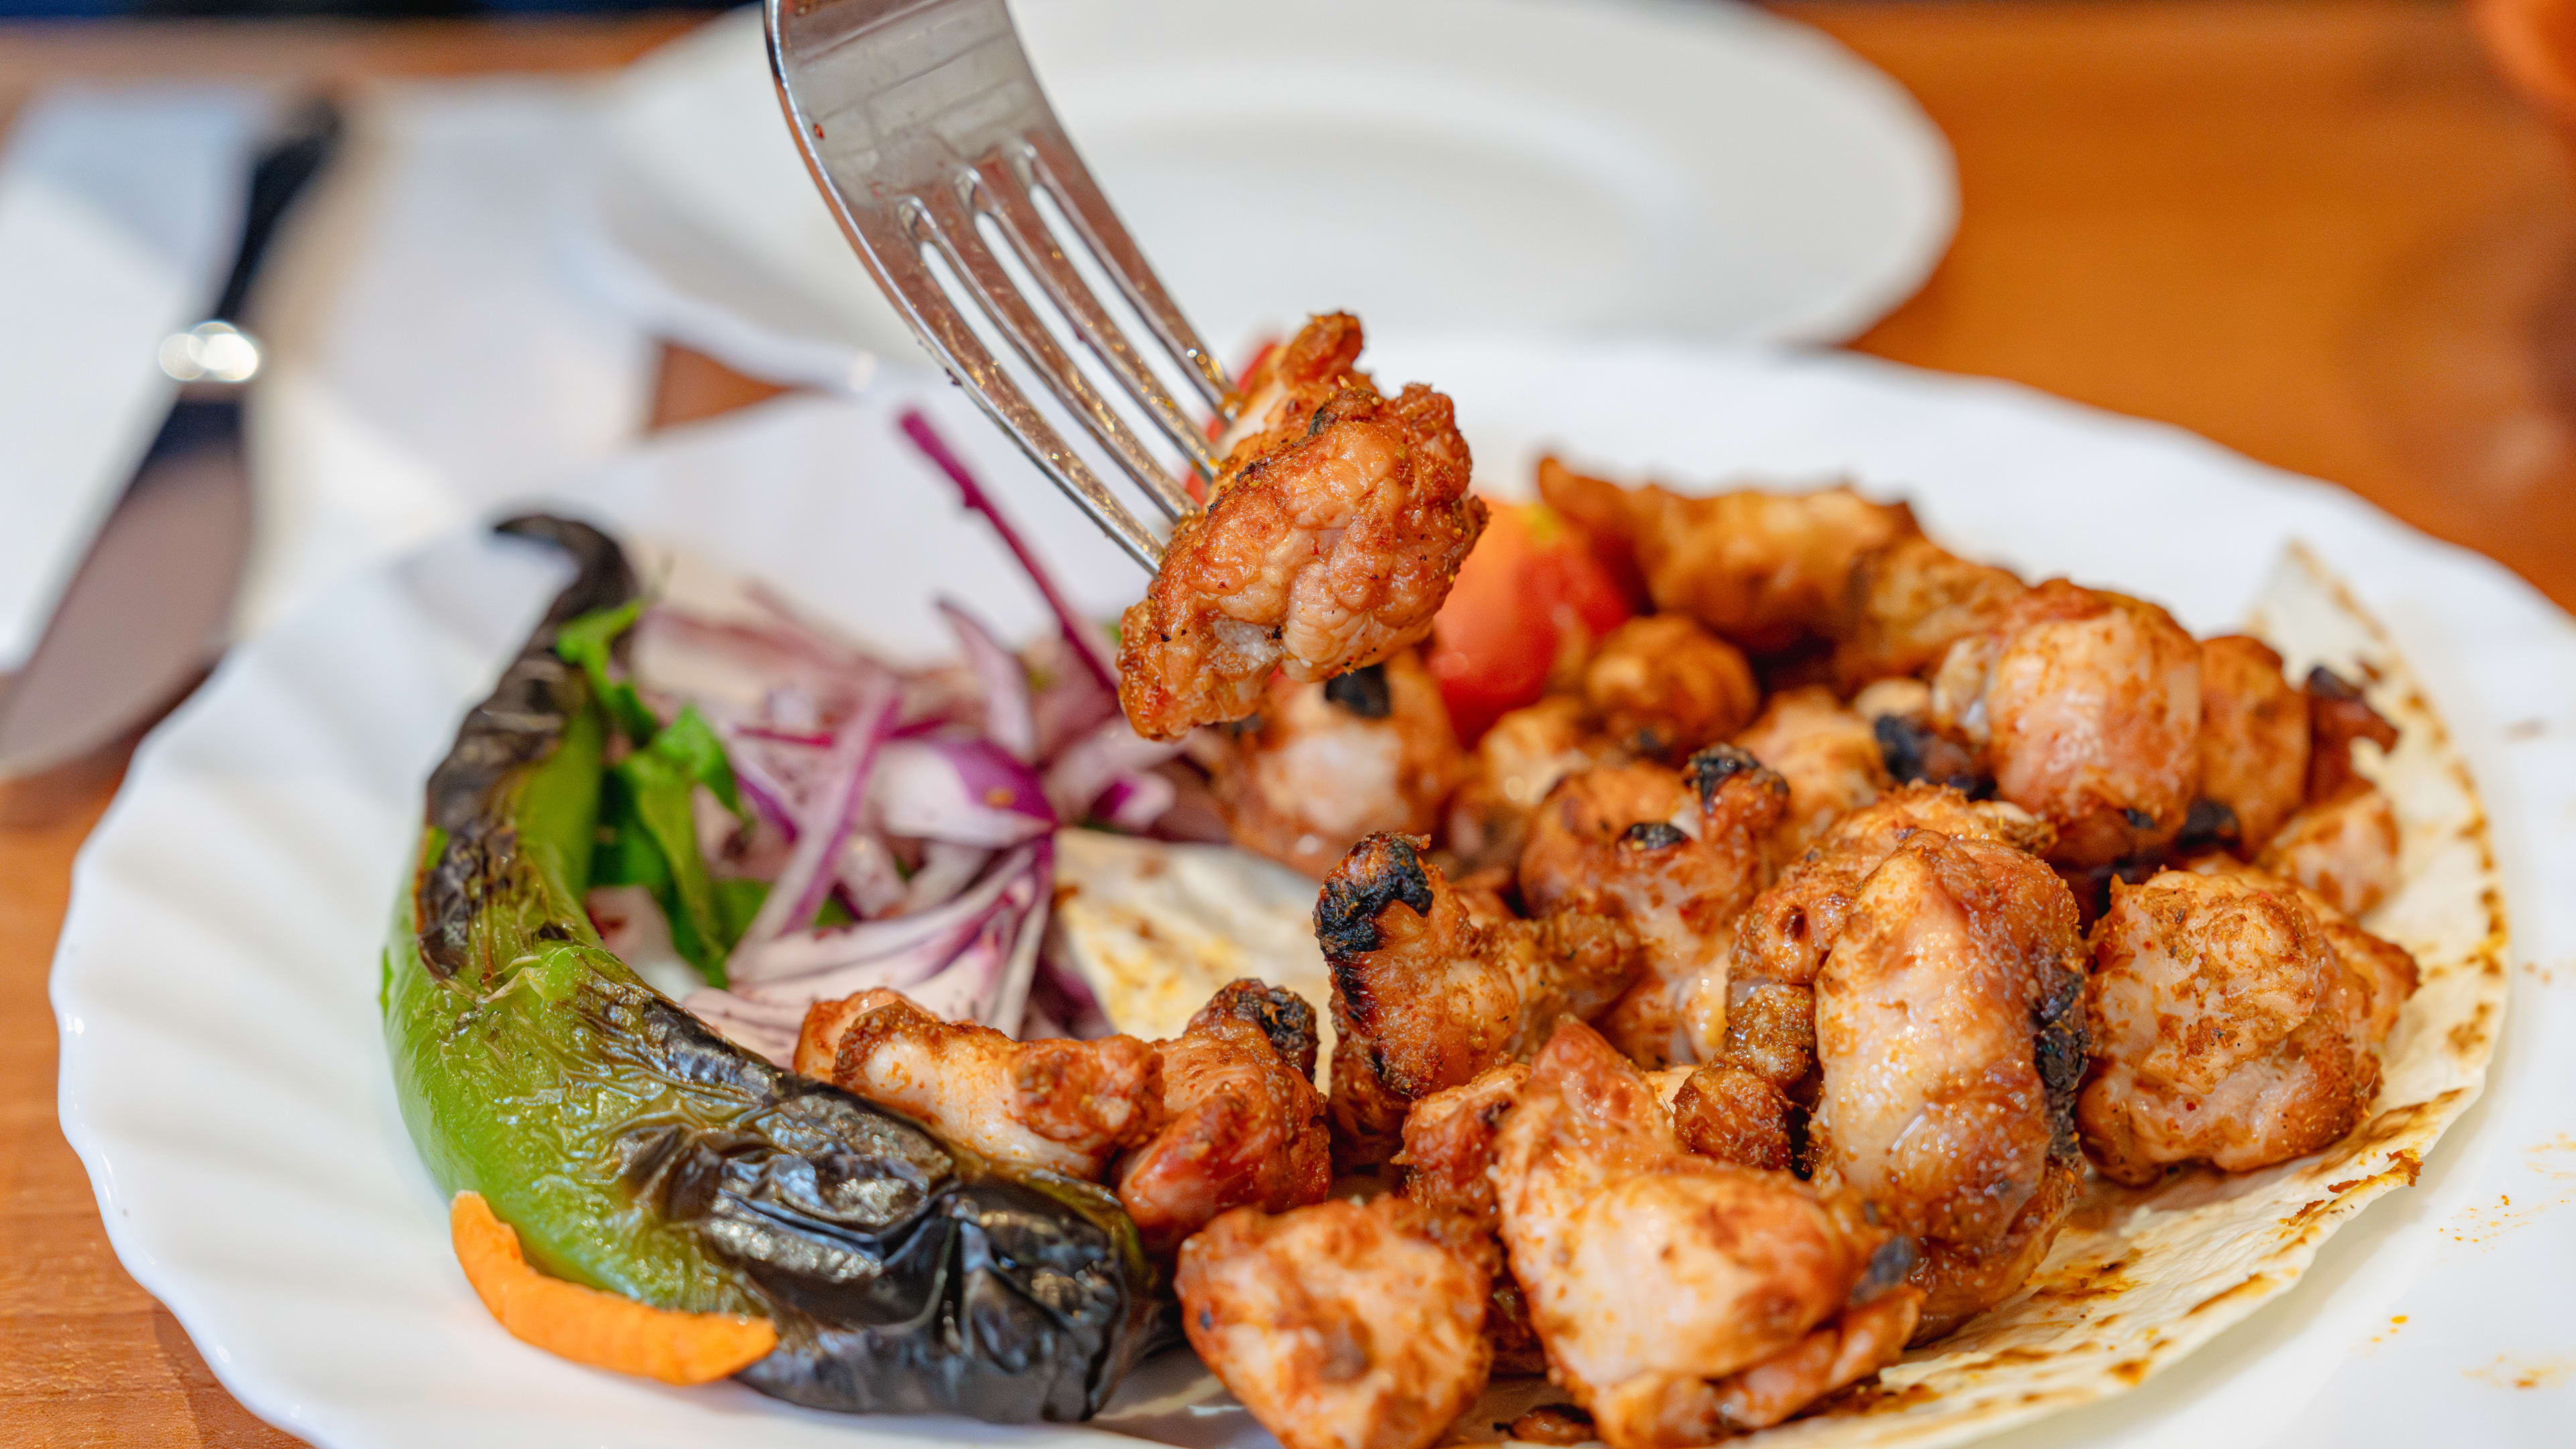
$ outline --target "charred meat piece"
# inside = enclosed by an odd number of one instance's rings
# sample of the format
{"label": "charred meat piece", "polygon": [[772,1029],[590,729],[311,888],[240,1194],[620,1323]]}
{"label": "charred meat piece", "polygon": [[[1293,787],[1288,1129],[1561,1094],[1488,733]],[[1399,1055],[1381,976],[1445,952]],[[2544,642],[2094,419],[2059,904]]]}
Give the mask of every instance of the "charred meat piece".
{"label": "charred meat piece", "polygon": [[2047,820],[2058,832],[2051,859],[2078,867],[2103,864],[2162,846],[2179,834],[2197,790],[2202,706],[2199,646],[2163,610],[2136,600],[2050,579],[2016,600],[1993,628],[1963,637],[1947,652],[1934,683],[1934,723],[1985,750],[1999,796]]}
{"label": "charred meat piece", "polygon": [[1522,1374],[1543,1373],[1546,1364],[1518,1284],[1505,1267],[1491,1167],[1501,1123],[1515,1103],[1528,1076],[1528,1066],[1514,1061],[1488,1070],[1465,1085],[1444,1090],[1414,1104],[1403,1125],[1403,1150],[1393,1161],[1403,1172],[1401,1194],[1424,1209],[1432,1231],[1455,1249],[1476,1258],[1488,1276],[1490,1288],[1484,1323],[1496,1372]]}
{"label": "charred meat piece", "polygon": [[1869,1270],[1888,1239],[1847,1203],[1830,1204],[1788,1175],[1735,1167],[1684,1151],[1646,1079],[1594,1031],[1569,1022],[1538,1053],[1517,1105],[1503,1121],[1493,1176],[1504,1243],[1557,1379],[1592,1416],[1602,1438],[1615,1449],[1697,1445],[1778,1421],[1896,1357],[1913,1327],[1919,1291]]}
{"label": "charred meat piece", "polygon": [[2313,668],[2305,684],[2312,730],[2306,798],[2310,804],[2339,798],[2357,778],[2351,763],[2353,743],[2366,739],[2384,751],[2396,748],[2399,736],[2396,727],[2370,706],[2362,688],[2321,665]]}
{"label": "charred meat piece", "polygon": [[1639,971],[1640,954],[1631,933],[1614,919],[1584,911],[1561,911],[1533,921],[1478,922],[1444,877],[1405,836],[1374,835],[1358,843],[1328,878],[1316,909],[1317,935],[1332,973],[1337,1037],[1331,1089],[1338,1150],[1346,1165],[1383,1161],[1394,1152],[1405,1106],[1533,1051],[1559,1019],[1596,1016],[1618,998]]}
{"label": "charred meat piece", "polygon": [[1648,764],[1599,768],[1569,776],[1552,791],[1535,819],[1518,870],[1523,901],[1534,911],[1579,909],[1618,917],[1635,931],[1645,950],[1646,971],[1603,1022],[1603,1030],[1622,1050],[1649,1067],[1704,1058],[1724,1037],[1726,963],[1740,914],[1766,882],[1771,839],[1790,802],[1785,780],[1736,746],[1719,745],[1701,751],[1680,771]]}
{"label": "charred meat piece", "polygon": [[1202,1022],[1216,1016],[1229,1016],[1255,1026],[1281,1055],[1311,1084],[1317,1067],[1320,1038],[1315,1008],[1298,994],[1283,987],[1269,986],[1254,978],[1241,978],[1220,989],[1194,1017],[1188,1029],[1200,1030]]}
{"label": "charred meat piece", "polygon": [[[1694,1068],[1672,1103],[1675,1130],[1681,1143],[1693,1153],[1746,1167],[1787,1173],[1796,1165],[1797,1140],[1792,1128],[1795,1105],[1780,1087],[1757,1072],[1729,1063],[1711,1063]],[[1806,1049],[1812,1055],[1811,1009]]]}
{"label": "charred meat piece", "polygon": [[1962,560],[1921,536],[1908,536],[1859,555],[1852,570],[1842,606],[1833,623],[1835,675],[1847,691],[1877,680],[1921,674],[1937,666],[1958,639],[1994,628],[2029,587],[2007,570]]}
{"label": "charred meat piece", "polygon": [[2054,873],[2032,856],[2011,846],[1924,832],[1909,837],[1867,876],[1814,982],[1821,1090],[1809,1125],[1817,1185],[1858,1195],[1895,1232],[1922,1240],[1924,1256],[1911,1277],[1927,1294],[1921,1333],[1934,1336],[1997,1301],[2042,1257],[2068,1203],[2076,1163],[2071,1111],[2084,1064],[2084,951],[2073,901]]}
{"label": "charred meat piece", "polygon": [[1132,1037],[1021,1042],[986,1026],[943,1021],[893,991],[880,988],[837,1002],[819,1002],[809,1009],[795,1052],[794,1069],[912,1118],[947,1139],[1001,1161],[1097,1180],[1120,1149],[1145,1141],[1162,1124],[1162,1066],[1153,1048]]}
{"label": "charred meat piece", "polygon": [[1489,1285],[1480,1262],[1439,1239],[1419,1205],[1389,1195],[1371,1202],[1327,1201],[1271,1216],[1245,1208],[1227,1213],[1181,1245],[1176,1286],[1186,1338],[1211,1371],[1289,1449],[1430,1449],[1486,1384],[1491,1354],[1482,1327]]}
{"label": "charred meat piece", "polygon": [[1213,732],[1213,746],[1203,752],[1219,807],[1234,842],[1319,879],[1359,837],[1377,830],[1424,834],[1439,824],[1441,807],[1464,772],[1465,760],[1435,682],[1410,648],[1375,665],[1320,685],[1274,680],[1259,715],[1231,731]]}
{"label": "charred meat piece", "polygon": [[1789,812],[1775,834],[1775,858],[1783,863],[1801,856],[1837,819],[1877,799],[1892,783],[1880,742],[1871,722],[1841,705],[1824,686],[1803,686],[1774,693],[1758,718],[1732,741],[1782,777],[1789,788]]}
{"label": "charred meat piece", "polygon": [[[2304,802],[2309,771],[2311,728],[2309,698],[2283,678],[2281,657],[2261,641],[2245,636],[2222,636],[2201,642],[2202,719],[2199,748],[2201,801],[2224,810],[2234,826],[2235,844],[2246,852],[2259,849]],[[2214,839],[2222,821],[2197,815],[2185,827],[2188,836],[2199,822]]]}
{"label": "charred meat piece", "polygon": [[1526,1063],[1510,1062],[1489,1069],[1467,1083],[1435,1093],[1415,1104],[1404,1125],[1403,1152],[1393,1161],[1404,1170],[1402,1193],[1436,1216],[1455,1219],[1489,1232],[1498,1226],[1491,1171],[1494,1139],[1530,1075]]}
{"label": "charred meat piece", "polygon": [[1182,1241],[1233,1207],[1277,1212],[1323,1200],[1331,1185],[1331,1161],[1324,1100],[1310,1081],[1317,1047],[1313,1009],[1292,993],[1248,978],[1224,987],[1194,1017],[1181,1037],[1154,1044],[1161,1068],[1163,1126],[1121,1161],[1115,1181],[1120,1201],[1135,1221],[1149,1252],[1166,1262]]}
{"label": "charred meat piece", "polygon": [[1915,678],[1881,680],[1858,692],[1850,708],[1869,724],[1886,774],[1895,785],[1922,783],[1949,787],[1974,798],[1990,798],[1993,788],[1982,749],[1935,721],[1931,686]]}
{"label": "charred meat piece", "polygon": [[2365,916],[2385,899],[2397,885],[2400,832],[2391,804],[2380,790],[2356,776],[2332,799],[2309,805],[2290,817],[2255,856],[2255,863],[2267,871],[2306,886],[2349,916]]}
{"label": "charred meat piece", "polygon": [[2351,970],[2295,888],[2245,872],[2167,871],[2138,886],[2114,885],[2110,909],[2094,929],[2090,1025],[2094,1072],[2078,1104],[2085,1146],[2104,1175],[2128,1184],[2152,1183],[2168,1165],[2202,1159],[2230,1172],[2286,1161],[2340,1139],[2359,1122],[2376,1090],[2380,1066],[2369,1045],[2379,961],[2366,958]]}
{"label": "charred meat piece", "polygon": [[2290,892],[2315,918],[2341,964],[2368,1002],[2362,1036],[2373,1048],[2382,1044],[2394,1026],[2400,1012],[2419,984],[2419,968],[2410,952],[2364,929],[2348,914],[2315,889],[2226,855],[2212,853],[2193,860],[2187,867],[2199,873],[2235,877],[2261,890]]}
{"label": "charred meat piece", "polygon": [[1447,806],[1443,843],[1467,868],[1516,870],[1530,821],[1543,798],[1563,777],[1584,769],[1625,762],[1626,752],[1598,729],[1583,697],[1564,693],[1506,713],[1481,737],[1469,758],[1465,777]]}
{"label": "charred meat piece", "polygon": [[1148,738],[1177,739],[1194,726],[1240,719],[1254,711],[1274,670],[1308,684],[1377,662],[1423,638],[1487,517],[1482,502],[1469,495],[1470,456],[1448,398],[1416,383],[1390,399],[1354,367],[1363,341],[1357,319],[1335,313],[1317,317],[1245,379],[1247,402],[1205,509],[1179,522],[1148,594],[1122,617],[1120,698],[1132,726]]}
{"label": "charred meat piece", "polygon": [[1906,506],[1872,503],[1845,487],[1795,494],[1743,490],[1700,496],[1679,495],[1656,486],[1628,489],[1565,471],[1541,468],[1541,496],[1595,536],[1617,540],[1632,554],[1657,612],[1687,614],[1728,640],[1755,652],[1773,652],[1828,629],[1841,612],[1855,561],[1866,552],[1920,531]]}
{"label": "charred meat piece", "polygon": [[1698,749],[1723,740],[1749,723],[1760,704],[1761,692],[1743,652],[1681,614],[1657,614],[1630,619],[1609,632],[1583,667],[1581,679],[1583,699],[1601,731],[1626,752],[1678,765]]}
{"label": "charred meat piece", "polygon": [[1918,783],[1898,788],[1840,819],[1815,846],[1755,899],[1740,924],[1733,950],[1733,979],[1738,985],[1771,983],[1808,988],[1845,924],[1861,884],[1907,840],[1922,832],[1993,842],[2034,854],[2045,852],[2054,834],[2045,822],[2008,803],[1972,801],[1954,789]]}

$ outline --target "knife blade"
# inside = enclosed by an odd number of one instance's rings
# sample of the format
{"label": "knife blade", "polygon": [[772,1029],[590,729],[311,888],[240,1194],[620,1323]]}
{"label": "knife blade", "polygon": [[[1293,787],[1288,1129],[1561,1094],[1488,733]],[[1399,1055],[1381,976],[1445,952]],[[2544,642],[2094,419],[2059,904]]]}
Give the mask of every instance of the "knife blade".
{"label": "knife blade", "polygon": [[23,668],[0,682],[0,824],[53,818],[120,765],[125,749],[200,682],[227,643],[231,611],[252,539],[252,495],[243,444],[242,405],[262,361],[257,339],[240,327],[240,318],[279,224],[335,152],[342,128],[337,108],[321,100],[305,108],[261,154],[252,169],[240,238],[226,282],[206,320],[163,341],[161,366],[184,385],[154,441],[66,589]]}

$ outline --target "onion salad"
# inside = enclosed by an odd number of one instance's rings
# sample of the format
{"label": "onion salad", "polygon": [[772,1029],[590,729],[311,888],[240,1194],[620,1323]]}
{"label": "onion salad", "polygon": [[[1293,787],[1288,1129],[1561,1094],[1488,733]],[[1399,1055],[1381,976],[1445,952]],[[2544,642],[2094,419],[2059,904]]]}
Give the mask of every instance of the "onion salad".
{"label": "onion salad", "polygon": [[[991,527],[1040,592],[1058,629],[1015,652],[963,602],[936,604],[958,648],[953,662],[906,669],[842,639],[755,584],[743,592],[752,607],[719,617],[661,600],[602,618],[562,650],[594,673],[628,744],[610,772],[590,905],[605,939],[622,954],[655,951],[655,918],[703,982],[681,1004],[740,1045],[786,1065],[811,1004],[890,987],[938,1015],[1028,1037],[1099,1035],[1109,1028],[1087,986],[1041,950],[1054,890],[1056,830],[1076,824],[1145,834],[1173,808],[1177,787],[1164,768],[1179,748],[1138,737],[1119,709],[1104,632],[1079,617],[1021,536],[922,415],[903,414],[900,429]],[[614,678],[634,655],[654,661],[641,677]]]}

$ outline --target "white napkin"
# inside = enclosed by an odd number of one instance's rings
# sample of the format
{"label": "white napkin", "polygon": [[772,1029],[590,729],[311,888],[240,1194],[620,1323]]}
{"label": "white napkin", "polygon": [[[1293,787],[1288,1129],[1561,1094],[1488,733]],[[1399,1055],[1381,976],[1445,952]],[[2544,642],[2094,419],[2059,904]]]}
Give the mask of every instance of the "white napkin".
{"label": "white napkin", "polygon": [[23,665],[100,523],[113,507],[164,417],[176,386],[157,365],[161,339],[203,318],[232,259],[253,145],[270,105],[256,92],[234,88],[157,86],[113,89],[69,88],[48,93],[23,111],[0,167],[0,403],[0,674]]}
{"label": "white napkin", "polygon": [[479,516],[529,488],[587,468],[633,442],[648,419],[657,353],[644,328],[606,298],[569,238],[565,212],[587,185],[593,164],[580,83],[513,79],[388,86],[353,103],[343,156],[271,266],[258,317],[271,362],[250,406],[250,445],[262,524],[237,622],[247,634],[332,582]]}

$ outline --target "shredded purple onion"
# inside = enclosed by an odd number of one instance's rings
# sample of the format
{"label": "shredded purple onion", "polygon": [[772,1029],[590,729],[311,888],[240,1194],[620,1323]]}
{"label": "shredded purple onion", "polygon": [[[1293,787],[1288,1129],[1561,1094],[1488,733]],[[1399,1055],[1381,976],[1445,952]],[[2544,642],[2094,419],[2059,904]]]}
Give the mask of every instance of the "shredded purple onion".
{"label": "shredded purple onion", "polygon": [[[1041,961],[1055,884],[1055,831],[1082,820],[1140,833],[1157,825],[1175,797],[1161,768],[1177,748],[1138,738],[1122,719],[1103,636],[1075,612],[1012,525],[919,413],[902,416],[904,435],[947,475],[1028,574],[1056,621],[1056,635],[1015,653],[969,608],[948,599],[937,604],[959,647],[957,660],[925,668],[874,658],[755,584],[744,591],[752,607],[714,619],[668,603],[647,609],[639,626],[647,698],[658,711],[695,705],[722,736],[753,827],[700,801],[703,846],[722,853],[719,873],[768,881],[768,896],[728,959],[729,989],[692,991],[683,1004],[740,1044],[786,1064],[809,1006],[879,988],[897,990],[935,1014],[1011,1032],[1098,1035],[1110,1027],[1090,989],[1061,962]],[[856,919],[813,924],[832,901]]]}
{"label": "shredded purple onion", "polygon": [[866,798],[871,777],[894,721],[895,700],[891,692],[884,692],[845,723],[829,754],[829,780],[814,808],[801,822],[802,829],[794,850],[736,950],[736,954],[815,918],[835,876],[831,868]]}
{"label": "shredded purple onion", "polygon": [[983,689],[986,703],[985,731],[990,740],[1024,762],[1035,757],[1038,742],[1037,725],[1032,706],[1027,673],[1020,660],[1004,648],[981,621],[955,602],[942,598],[936,605],[958,639],[962,650]]}
{"label": "shredded purple onion", "polygon": [[862,963],[892,960],[913,953],[939,954],[929,944],[955,936],[991,910],[1035,863],[1035,845],[1016,852],[969,889],[936,906],[898,916],[785,934],[736,954],[728,975],[741,988],[778,980],[810,978]]}
{"label": "shredded purple onion", "polygon": [[[1145,740],[1121,716],[1109,720],[1059,753],[1044,776],[1044,790],[1060,820],[1082,821],[1113,788],[1123,785],[1129,790],[1150,789],[1141,782],[1152,779],[1163,788],[1164,800],[1145,821],[1147,825],[1171,804],[1169,783],[1150,773],[1154,767],[1178,755],[1180,744]],[[1143,826],[1121,824],[1122,828],[1141,830]]]}
{"label": "shredded purple onion", "polygon": [[973,891],[934,911],[873,923],[778,938],[747,959],[737,952],[731,989],[695,991],[682,1003],[737,1042],[776,1061],[787,1062],[807,1011],[815,1002],[839,1000],[874,989],[894,989],[941,1017],[1015,1030],[1026,1015],[1053,878],[1053,843],[1042,839],[1015,852]]}
{"label": "shredded purple onion", "polygon": [[922,412],[908,407],[897,420],[907,439],[958,487],[964,505],[985,519],[1030,579],[1054,615],[1065,639],[1091,673],[1098,684],[1115,695],[1116,678],[1097,634],[1073,611],[1048,570],[1025,544],[1018,531]]}
{"label": "shredded purple onion", "polygon": [[1054,827],[1059,821],[1035,772],[989,740],[935,737],[890,742],[884,748],[875,803],[878,821],[889,834],[997,849],[1012,846]]}

